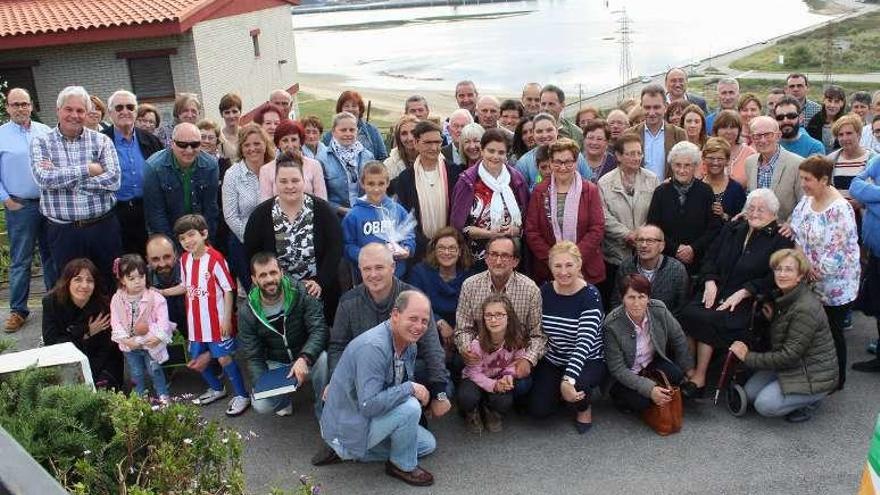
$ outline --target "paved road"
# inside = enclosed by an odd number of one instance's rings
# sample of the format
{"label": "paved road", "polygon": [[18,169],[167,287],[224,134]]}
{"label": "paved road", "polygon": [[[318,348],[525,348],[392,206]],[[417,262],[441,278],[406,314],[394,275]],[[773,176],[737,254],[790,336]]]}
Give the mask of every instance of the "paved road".
{"label": "paved road", "polygon": [[[741,71],[729,67],[731,63],[768,47],[779,41],[795,35],[806,33],[823,27],[826,22],[806,28],[721,54],[699,61],[693,70],[697,73],[702,73],[709,68],[716,69],[725,75],[741,78],[758,79],[784,80],[789,72],[777,72]],[[601,108],[611,108],[617,106],[620,87],[588,97],[583,101],[583,105],[591,105]],[[866,4],[850,0],[842,0],[838,2],[854,10],[834,18],[833,22],[839,22],[846,19],[862,15],[880,9],[880,5]],[[835,74],[833,79],[837,82],[880,82],[880,73],[870,73],[866,74]],[[627,94],[636,95],[647,82],[637,81],[624,86]],[[651,83],[664,84],[665,72],[651,75]],[[824,74],[811,73],[807,75],[813,81],[824,81]],[[578,107],[576,102],[566,109],[566,115],[574,116]]]}
{"label": "paved road", "polygon": [[[439,451],[424,461],[424,466],[435,473],[438,482],[430,489],[415,490],[384,475],[381,465],[346,464],[321,468],[310,467],[309,459],[318,444],[318,429],[305,393],[297,397],[295,414],[291,417],[259,416],[251,411],[234,420],[223,417],[224,404],[208,406],[205,413],[244,433],[253,431],[258,437],[248,442],[244,451],[248,493],[266,494],[271,487],[295,488],[299,474],[306,473],[321,481],[329,494],[456,494],[503,495],[541,493],[552,494],[620,494],[637,493],[668,494],[853,494],[858,483],[873,425],[880,408],[880,376],[850,372],[846,389],[826,400],[812,421],[799,425],[757,417],[753,412],[744,418],[734,418],[721,406],[702,405],[686,408],[684,431],[665,439],[657,436],[635,418],[618,414],[604,398],[595,405],[595,429],[583,437],[576,434],[566,414],[538,423],[516,417],[506,423],[504,432],[476,437],[465,432],[461,419],[454,413],[430,424],[438,439]],[[856,328],[847,333],[851,359],[865,358],[864,346],[876,333],[874,320],[856,314]],[[197,376],[183,372],[175,376],[172,386],[173,393],[198,392],[202,387]],[[39,334],[39,314],[35,314],[21,333],[14,335],[22,347],[35,345]]]}

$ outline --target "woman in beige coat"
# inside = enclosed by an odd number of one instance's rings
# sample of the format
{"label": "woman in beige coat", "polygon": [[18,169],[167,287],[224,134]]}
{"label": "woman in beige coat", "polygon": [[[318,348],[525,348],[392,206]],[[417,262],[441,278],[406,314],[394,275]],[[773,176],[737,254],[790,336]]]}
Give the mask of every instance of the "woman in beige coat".
{"label": "woman in beige coat", "polygon": [[619,167],[601,177],[598,183],[605,216],[605,234],[603,242],[603,250],[606,267],[606,280],[599,287],[604,301],[609,301],[617,270],[621,262],[632,255],[632,251],[635,244],[635,230],[645,224],[649,208],[654,191],[659,185],[659,181],[655,174],[641,166],[643,154],[639,136],[631,133],[625,133],[616,140],[613,147]]}

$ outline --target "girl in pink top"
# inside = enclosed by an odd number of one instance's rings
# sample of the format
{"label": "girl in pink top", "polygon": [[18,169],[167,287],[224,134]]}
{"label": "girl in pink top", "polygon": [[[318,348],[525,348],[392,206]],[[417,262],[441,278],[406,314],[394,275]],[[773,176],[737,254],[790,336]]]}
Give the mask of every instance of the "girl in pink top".
{"label": "girl in pink top", "polygon": [[146,277],[147,265],[139,254],[127,254],[115,260],[113,269],[118,281],[118,289],[111,299],[111,339],[118,344],[128,363],[132,380],[139,395],[146,395],[145,374],[150,373],[154,389],[161,402],[165,403],[168,399],[168,388],[160,364],[168,360],[167,344],[170,343],[175,325],[169,321],[166,300],[157,290],[147,287]]}
{"label": "girl in pink top", "polygon": [[[476,363],[467,365],[463,370],[462,379],[458,392],[459,407],[465,412],[466,424],[469,431],[475,433],[481,433],[484,426],[491,432],[499,432],[502,428],[502,415],[511,409],[513,402],[514,376],[514,362],[525,357],[525,349],[528,345],[528,338],[517,316],[509,299],[504,295],[492,294],[483,301],[480,320],[476,322],[478,329],[478,337],[470,343],[468,351],[480,357]],[[483,415],[481,419],[481,405]]]}

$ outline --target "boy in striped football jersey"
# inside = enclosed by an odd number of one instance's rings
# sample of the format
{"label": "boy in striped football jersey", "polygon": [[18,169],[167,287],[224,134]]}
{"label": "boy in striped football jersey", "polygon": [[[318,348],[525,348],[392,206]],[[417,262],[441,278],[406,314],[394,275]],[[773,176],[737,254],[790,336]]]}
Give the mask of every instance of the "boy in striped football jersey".
{"label": "boy in striped football jersey", "polygon": [[[174,224],[174,232],[185,251],[180,259],[180,271],[186,305],[190,356],[195,357],[207,352],[217,359],[232,384],[235,394],[229,404],[225,414],[236,417],[249,407],[250,402],[240,370],[232,357],[238,345],[234,335],[233,318],[235,284],[223,255],[207,244],[208,228],[205,218],[200,215],[187,214],[179,218]],[[227,392],[223,384],[209,368],[200,373],[209,386],[208,390],[192,401],[198,405],[206,405],[227,396]]]}

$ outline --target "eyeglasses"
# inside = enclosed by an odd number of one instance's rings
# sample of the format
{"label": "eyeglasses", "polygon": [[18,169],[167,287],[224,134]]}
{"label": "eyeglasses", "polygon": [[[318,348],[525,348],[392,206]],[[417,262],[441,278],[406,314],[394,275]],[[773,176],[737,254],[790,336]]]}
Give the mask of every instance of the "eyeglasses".
{"label": "eyeglasses", "polygon": [[795,113],[786,113],[784,114],[777,114],[775,117],[777,121],[790,120],[796,120],[799,118],[799,114]]}
{"label": "eyeglasses", "polygon": [[440,146],[442,145],[442,141],[438,140],[420,140],[419,143],[425,146]]}
{"label": "eyeglasses", "polygon": [[488,252],[487,257],[492,259],[506,262],[511,260],[515,258],[514,255],[506,253]]}
{"label": "eyeglasses", "polygon": [[487,320],[501,320],[507,318],[507,313],[485,313],[484,315],[484,319]]}
{"label": "eyeglasses", "polygon": [[437,252],[441,252],[450,253],[450,254],[459,252],[459,247],[457,246],[438,246],[435,248]]}
{"label": "eyeglasses", "polygon": [[10,107],[15,108],[25,108],[31,106],[32,102],[13,102],[8,104]]}
{"label": "eyeglasses", "polygon": [[872,130],[873,135],[877,136],[880,135],[880,128],[877,128]]}
{"label": "eyeglasses", "polygon": [[708,163],[718,164],[725,163],[729,160],[728,159],[723,157],[704,157],[704,161]]}
{"label": "eyeglasses", "polygon": [[636,238],[636,243],[639,244],[647,244],[652,245],[658,243],[663,242],[663,239],[655,238]]}
{"label": "eyeglasses", "polygon": [[199,149],[201,145],[201,141],[182,141],[174,140],[174,144],[178,147],[182,149],[191,148],[195,150]]}
{"label": "eyeglasses", "polygon": [[629,152],[624,152],[622,155],[626,157],[633,158],[639,158],[643,156],[643,153],[640,151],[627,151]]}
{"label": "eyeglasses", "polygon": [[128,103],[130,104],[118,104],[113,107],[116,112],[120,112],[125,109],[126,110],[133,111],[137,108],[135,104]]}
{"label": "eyeglasses", "polygon": [[775,135],[775,131],[771,132],[757,133],[752,133],[751,136],[752,141],[757,141],[765,139],[769,139],[770,137]]}
{"label": "eyeglasses", "polygon": [[550,161],[552,165],[559,167],[565,166],[566,167],[572,167],[576,162],[577,161],[573,159],[571,160],[558,160],[554,159]]}
{"label": "eyeglasses", "polygon": [[770,210],[764,207],[762,207],[748,206],[745,211],[748,213],[762,214],[769,213]]}

